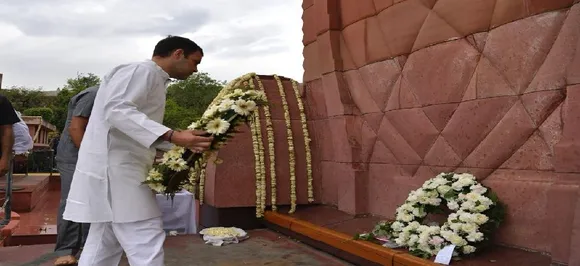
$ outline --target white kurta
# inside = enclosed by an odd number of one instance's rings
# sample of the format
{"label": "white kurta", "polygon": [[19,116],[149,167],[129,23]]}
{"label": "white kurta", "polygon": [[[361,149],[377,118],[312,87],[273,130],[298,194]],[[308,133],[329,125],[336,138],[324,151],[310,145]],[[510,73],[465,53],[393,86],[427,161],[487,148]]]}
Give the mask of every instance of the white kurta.
{"label": "white kurta", "polygon": [[109,222],[122,223],[139,221],[162,216],[154,195],[147,185],[142,184],[154,160],[156,146],[164,144],[157,139],[170,129],[161,124],[163,120],[169,75],[154,62],[148,61],[118,66],[105,76],[98,91],[90,119],[79,151],[78,160],[64,214],[64,219],[76,222],[89,223]]}

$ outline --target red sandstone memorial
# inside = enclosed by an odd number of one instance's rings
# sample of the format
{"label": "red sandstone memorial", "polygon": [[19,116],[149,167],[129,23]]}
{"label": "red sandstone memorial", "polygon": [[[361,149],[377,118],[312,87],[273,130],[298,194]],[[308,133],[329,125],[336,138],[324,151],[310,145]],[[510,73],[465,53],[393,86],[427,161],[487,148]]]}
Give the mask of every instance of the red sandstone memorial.
{"label": "red sandstone memorial", "polygon": [[[397,207],[403,204],[409,193],[441,172],[466,172],[475,175],[480,182],[494,190],[507,207],[505,220],[496,235],[496,246],[489,252],[450,265],[549,265],[553,263],[580,266],[580,219],[580,27],[580,0],[303,0],[304,80],[296,89],[288,78],[281,78],[282,91],[273,76],[258,76],[270,101],[269,115],[262,109],[260,122],[262,162],[257,164],[251,129],[247,127],[216,155],[222,164],[208,164],[200,214],[200,226],[237,226],[248,229],[261,227],[263,220],[256,219],[256,205],[266,204],[265,221],[270,227],[295,237],[306,236],[313,246],[335,254],[359,257],[370,265],[435,265],[428,261],[367,242],[351,240],[354,234],[369,229],[380,219],[393,219]],[[291,201],[293,178],[298,211],[287,214]],[[309,166],[311,164],[314,202],[309,202]],[[272,173],[275,177],[276,212],[272,211]],[[301,114],[306,115],[308,130],[305,136]],[[256,182],[257,172],[264,177],[263,183]],[[270,117],[272,138],[268,137],[269,122],[265,117]],[[266,190],[265,197],[255,191]],[[309,164],[307,146],[312,156]],[[296,164],[291,167],[292,155]],[[266,168],[260,174],[260,165]]]}
{"label": "red sandstone memorial", "polygon": [[[352,1],[304,0],[304,81],[303,95],[312,143],[315,201],[351,214],[369,214],[392,218],[396,208],[404,202],[409,192],[421,186],[424,181],[444,171],[469,172],[497,193],[508,208],[506,220],[497,234],[498,243],[549,254],[553,262],[580,265],[580,255],[573,251],[580,248],[580,162],[578,126],[580,107],[580,5],[574,0],[500,0],[488,1],[430,0]],[[253,206],[255,188],[251,181],[254,173],[249,135],[246,140],[239,138],[219,152],[225,163],[209,169],[206,210],[223,208],[224,213],[234,210],[227,208]],[[276,145],[278,203],[288,203],[288,155],[283,113],[279,99],[271,99]],[[297,105],[293,97],[288,97],[292,120],[297,159],[296,168],[298,203],[306,203],[306,173]],[[275,84],[265,82],[266,90],[276,97]],[[201,212],[202,225],[208,212]]]}

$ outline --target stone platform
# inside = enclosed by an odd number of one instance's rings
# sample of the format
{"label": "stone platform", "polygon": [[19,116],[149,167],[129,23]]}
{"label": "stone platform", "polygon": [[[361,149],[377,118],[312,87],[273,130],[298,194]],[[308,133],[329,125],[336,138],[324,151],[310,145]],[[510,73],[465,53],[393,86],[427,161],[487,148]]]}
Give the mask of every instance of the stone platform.
{"label": "stone platform", "polygon": [[[265,220],[268,227],[299,240],[316,248],[358,265],[371,266],[379,265],[398,266],[423,266],[440,265],[433,263],[434,258],[426,260],[412,256],[404,249],[391,249],[366,241],[353,240],[355,234],[371,231],[377,222],[384,219],[374,216],[353,216],[329,206],[314,206],[300,207],[293,215],[287,215],[287,208],[282,208],[277,212],[266,212]],[[553,262],[551,257],[537,252],[526,251],[499,245],[496,245],[472,258],[451,262],[452,266],[514,266],[518,265],[549,266]]]}
{"label": "stone platform", "polygon": [[[248,231],[250,238],[239,244],[220,247],[216,247],[204,244],[202,239],[198,236],[182,236],[168,237],[165,244],[166,260],[166,265],[186,266],[191,265],[207,266],[248,265],[294,265],[327,266],[351,265],[336,258],[313,249],[274,232],[267,230]],[[55,257],[52,251],[54,245],[36,245],[32,246],[10,247],[0,248],[0,266],[36,266],[51,265]],[[121,265],[129,265],[124,257]]]}
{"label": "stone platform", "polygon": [[[50,190],[50,184],[51,178],[49,173],[32,173],[26,176],[21,174],[15,174],[13,180],[12,203],[12,210],[19,213],[30,212],[38,205],[42,203],[46,193]],[[4,177],[0,181],[0,188],[4,188],[6,182]],[[0,198],[4,198],[4,191],[0,191]],[[3,200],[0,200],[0,204],[3,204]]]}

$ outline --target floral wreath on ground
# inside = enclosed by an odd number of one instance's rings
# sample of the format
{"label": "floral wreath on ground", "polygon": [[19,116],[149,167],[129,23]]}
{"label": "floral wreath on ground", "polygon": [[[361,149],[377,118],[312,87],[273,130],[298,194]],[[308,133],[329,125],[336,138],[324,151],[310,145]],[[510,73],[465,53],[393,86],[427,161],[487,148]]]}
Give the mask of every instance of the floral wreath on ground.
{"label": "floral wreath on ground", "polygon": [[[424,258],[429,258],[437,254],[440,250],[449,245],[455,245],[453,255],[454,259],[475,254],[490,244],[495,231],[500,225],[504,218],[505,208],[496,195],[488,188],[480,184],[473,175],[465,173],[442,173],[434,178],[427,180],[420,189],[411,192],[404,204],[396,209],[396,221],[383,221],[378,224],[371,233],[366,233],[355,236],[356,239],[375,241],[379,240],[395,242],[394,246],[407,248],[413,255]],[[445,206],[453,213],[448,215],[446,222],[440,226],[435,224],[425,225],[424,221],[428,214],[446,213]]]}

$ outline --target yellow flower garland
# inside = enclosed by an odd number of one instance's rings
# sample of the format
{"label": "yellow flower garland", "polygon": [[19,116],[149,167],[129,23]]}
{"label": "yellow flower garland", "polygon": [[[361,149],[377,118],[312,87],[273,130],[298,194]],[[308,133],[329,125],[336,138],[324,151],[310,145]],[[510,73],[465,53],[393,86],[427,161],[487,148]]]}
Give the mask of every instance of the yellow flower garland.
{"label": "yellow flower garland", "polygon": [[289,213],[294,213],[296,209],[296,189],[295,160],[295,154],[293,140],[293,135],[291,122],[289,109],[286,98],[283,85],[280,79],[277,75],[274,75],[275,80],[276,80],[281,98],[282,104],[284,111],[284,115],[287,132],[287,137],[289,153],[289,159],[290,181],[290,201],[291,205]]}
{"label": "yellow flower garland", "polygon": [[308,189],[308,202],[314,202],[313,181],[312,172],[312,163],[310,144],[311,140],[309,136],[308,126],[304,108],[303,102],[300,96],[300,93],[298,89],[298,85],[296,81],[292,79],[292,84],[293,88],[297,101],[298,106],[300,113],[302,127],[304,138],[304,142],[305,148],[307,173]]}
{"label": "yellow flower garland", "polygon": [[[270,167],[271,195],[271,207],[273,211],[277,210],[276,202],[277,204],[276,173],[275,152],[275,148],[274,133],[271,115],[269,105],[263,105],[266,123],[267,141],[269,150],[268,151],[269,155]],[[258,76],[255,77],[258,83],[259,89],[263,91],[266,96],[266,93],[263,84]],[[265,175],[265,165],[263,170]]]}

